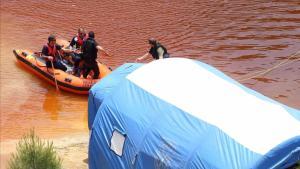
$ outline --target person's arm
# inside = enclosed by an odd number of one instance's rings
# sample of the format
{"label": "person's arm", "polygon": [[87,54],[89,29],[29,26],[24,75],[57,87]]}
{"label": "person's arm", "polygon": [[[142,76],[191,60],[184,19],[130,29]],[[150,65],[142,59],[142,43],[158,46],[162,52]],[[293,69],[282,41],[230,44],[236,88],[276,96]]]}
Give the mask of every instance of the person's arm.
{"label": "person's arm", "polygon": [[62,52],[63,51],[65,53],[72,53],[77,51],[75,50],[68,49],[64,48],[66,49],[61,48],[61,49],[57,51]]}
{"label": "person's arm", "polygon": [[97,45],[96,48],[100,51],[101,51],[107,55],[107,56],[111,56],[103,49],[104,48],[99,45]]}
{"label": "person's arm", "polygon": [[146,53],[142,56],[137,58],[136,61],[137,62],[145,60],[146,58],[150,56],[150,53],[148,52]]}
{"label": "person's arm", "polygon": [[73,37],[69,45],[69,47],[72,47],[73,48],[76,43],[76,42],[75,38],[77,38],[77,37]]}
{"label": "person's arm", "polygon": [[46,59],[50,60],[48,61],[53,61],[53,57],[51,56],[42,55],[41,58]]}
{"label": "person's arm", "polygon": [[[56,47],[59,59],[61,60],[65,59],[63,57],[63,53],[69,53],[73,52],[69,49],[63,49],[62,46],[58,45],[56,45]],[[57,58],[57,55],[56,56]]]}
{"label": "person's arm", "polygon": [[157,50],[159,57],[159,59],[163,59],[164,51],[162,48],[163,47],[159,47]]}
{"label": "person's arm", "polygon": [[68,47],[63,49],[65,51],[63,52],[70,53],[77,53],[78,54],[82,52],[82,49],[77,49],[76,47],[77,41],[77,39],[78,41],[77,36],[74,36],[71,41]]}

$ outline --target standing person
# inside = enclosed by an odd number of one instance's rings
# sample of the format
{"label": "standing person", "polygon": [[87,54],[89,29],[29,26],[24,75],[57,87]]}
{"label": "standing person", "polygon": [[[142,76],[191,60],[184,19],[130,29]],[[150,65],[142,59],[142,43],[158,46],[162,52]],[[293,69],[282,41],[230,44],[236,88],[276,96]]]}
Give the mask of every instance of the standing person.
{"label": "standing person", "polygon": [[86,78],[92,69],[94,73],[93,79],[98,79],[100,73],[99,70],[97,62],[97,54],[98,50],[102,51],[106,54],[108,55],[102,47],[98,44],[94,38],[95,38],[95,35],[93,31],[91,31],[88,33],[88,37],[86,41],[84,41],[82,48],[84,64],[83,67],[83,77]]}
{"label": "standing person", "polygon": [[147,53],[140,57],[136,59],[137,63],[139,61],[141,61],[147,58],[151,55],[153,58],[154,59],[156,60],[165,58],[169,58],[169,55],[166,48],[162,45],[156,40],[154,38],[150,38],[148,41],[150,46],[150,50]]}
{"label": "standing person", "polygon": [[60,69],[66,72],[67,68],[64,64],[62,64],[60,59],[59,58],[60,53],[58,52],[63,52],[62,47],[57,44],[56,43],[56,37],[54,35],[50,35],[48,38],[48,42],[47,44],[43,46],[42,51],[42,56],[40,56],[46,60],[46,64],[47,68],[51,68],[52,66],[51,62],[53,62],[53,65],[55,69]]}
{"label": "standing person", "polygon": [[71,49],[75,49],[73,50],[75,51],[70,54],[72,58],[73,64],[74,62],[73,75],[80,77],[80,70],[79,66],[80,62],[82,59],[82,53],[80,52],[82,48],[83,43],[87,38],[87,36],[84,29],[83,28],[79,28],[78,30],[78,34],[72,38],[72,39],[69,46],[73,48]]}

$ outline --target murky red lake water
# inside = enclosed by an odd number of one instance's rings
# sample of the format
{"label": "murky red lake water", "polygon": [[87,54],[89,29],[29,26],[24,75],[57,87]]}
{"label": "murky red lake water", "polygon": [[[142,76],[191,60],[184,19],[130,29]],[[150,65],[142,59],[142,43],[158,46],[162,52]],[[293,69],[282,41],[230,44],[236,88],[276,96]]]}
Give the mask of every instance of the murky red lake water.
{"label": "murky red lake water", "polygon": [[[146,1],[130,0],[105,0],[96,2],[75,0],[53,1],[15,0],[11,1],[1,1],[1,79],[1,140],[20,138],[23,133],[34,127],[40,136],[47,137],[61,136],[71,132],[78,132],[87,131],[87,96],[80,96],[64,92],[57,94],[55,88],[19,66],[13,54],[13,49],[29,49],[33,51],[39,51],[46,42],[49,34],[55,34],[59,38],[70,40],[76,33],[79,26],[95,32],[97,40],[112,56],[99,56],[102,61],[114,69],[125,62],[133,62],[135,58],[144,54],[148,49],[147,38],[154,37],[167,47],[173,57],[183,57],[196,59],[211,65],[247,86],[267,96],[294,108],[300,109],[300,61],[295,57],[286,62],[289,57],[300,50],[300,0],[265,1],[261,0],[250,1],[244,0],[236,0],[232,1],[224,0],[207,1],[191,0],[175,0],[171,1],[161,0]],[[253,79],[246,79],[253,73],[271,68],[281,63],[286,63],[268,73]]]}

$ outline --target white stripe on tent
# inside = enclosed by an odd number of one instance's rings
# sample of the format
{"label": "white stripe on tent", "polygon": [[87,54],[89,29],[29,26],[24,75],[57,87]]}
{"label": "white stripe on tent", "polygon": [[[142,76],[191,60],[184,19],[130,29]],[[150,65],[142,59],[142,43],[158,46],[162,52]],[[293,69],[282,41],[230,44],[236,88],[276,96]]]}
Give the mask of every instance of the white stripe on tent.
{"label": "white stripe on tent", "polygon": [[300,135],[300,123],[295,119],[283,108],[280,105],[261,99],[254,95],[250,94],[236,85],[216,75],[197,64],[192,60],[180,58],[171,58],[162,60],[154,61],[138,69],[126,77],[128,79],[143,89],[167,102],[176,106],[184,111],[189,113],[198,118],[216,126],[238,142],[256,153],[264,154],[277,145],[289,138]]}

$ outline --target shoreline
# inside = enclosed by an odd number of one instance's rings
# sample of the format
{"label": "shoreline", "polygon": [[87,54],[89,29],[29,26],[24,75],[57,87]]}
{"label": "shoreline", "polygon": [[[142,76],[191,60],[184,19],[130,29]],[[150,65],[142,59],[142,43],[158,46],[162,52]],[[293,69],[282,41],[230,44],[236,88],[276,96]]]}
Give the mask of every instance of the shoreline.
{"label": "shoreline", "polygon": [[[87,169],[88,167],[88,150],[89,134],[85,132],[81,132],[83,133],[75,133],[60,137],[41,139],[45,141],[47,141],[45,140],[52,141],[56,151],[58,155],[62,160],[62,168],[65,169]],[[13,139],[15,140],[7,140],[2,142],[1,140],[0,145],[1,149],[0,154],[0,168],[2,169],[6,169],[7,166],[8,168],[8,162],[10,158],[11,154],[16,152],[16,144],[17,144],[19,140]]]}

